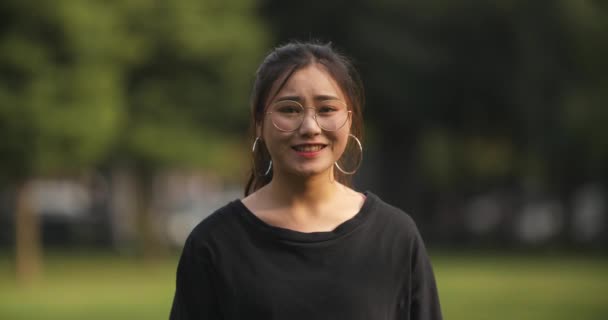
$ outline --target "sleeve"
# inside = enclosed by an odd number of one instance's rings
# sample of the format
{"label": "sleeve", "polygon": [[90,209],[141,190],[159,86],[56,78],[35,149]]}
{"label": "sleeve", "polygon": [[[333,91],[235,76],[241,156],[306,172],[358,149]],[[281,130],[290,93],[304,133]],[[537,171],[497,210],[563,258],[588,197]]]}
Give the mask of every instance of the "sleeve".
{"label": "sleeve", "polygon": [[203,253],[197,252],[194,247],[192,237],[189,237],[185,244],[177,269],[175,294],[170,314],[170,320],[189,320],[193,319],[202,320],[212,320],[221,319],[217,299],[216,292],[213,288],[210,263],[209,259],[204,258]]}
{"label": "sleeve", "polygon": [[417,229],[415,231],[416,236],[413,243],[411,275],[411,299],[409,320],[441,320],[442,316],[438,294],[435,278],[432,268],[425,246]]}

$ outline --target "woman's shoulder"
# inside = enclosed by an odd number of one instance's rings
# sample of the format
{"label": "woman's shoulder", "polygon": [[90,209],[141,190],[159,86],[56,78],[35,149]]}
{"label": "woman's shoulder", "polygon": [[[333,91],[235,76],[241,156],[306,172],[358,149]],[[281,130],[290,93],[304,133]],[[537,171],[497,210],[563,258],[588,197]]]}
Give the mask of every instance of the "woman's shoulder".
{"label": "woman's shoulder", "polygon": [[238,223],[238,216],[241,209],[239,205],[240,200],[236,199],[215,210],[210,214],[201,220],[191,231],[189,237],[191,241],[198,242],[205,242],[211,239],[214,239],[227,234],[234,234],[234,230],[233,230]]}
{"label": "woman's shoulder", "polygon": [[405,228],[417,232],[417,227],[415,221],[410,215],[400,208],[383,200],[377,195],[367,190],[365,193],[371,203],[369,210],[372,212],[372,216],[377,220],[381,222],[385,225],[394,227],[402,230]]}

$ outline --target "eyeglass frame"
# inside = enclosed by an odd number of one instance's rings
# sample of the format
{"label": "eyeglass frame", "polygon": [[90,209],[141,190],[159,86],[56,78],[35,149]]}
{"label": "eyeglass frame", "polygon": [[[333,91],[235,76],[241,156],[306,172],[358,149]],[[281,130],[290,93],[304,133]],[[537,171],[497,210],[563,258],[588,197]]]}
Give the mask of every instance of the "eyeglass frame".
{"label": "eyeglass frame", "polygon": [[[325,131],[334,132],[339,130],[344,127],[350,117],[352,117],[352,110],[349,110],[349,107],[344,101],[336,99],[326,100],[327,101],[336,101],[342,103],[346,107],[347,111],[347,116],[345,119],[344,123],[334,130],[328,130],[322,127],[319,123],[317,118],[318,112],[315,107],[307,107],[303,106],[300,102],[293,100],[283,100],[272,103],[271,106],[273,106],[279,103],[287,101],[295,103],[300,106],[303,110],[307,109],[311,109],[315,110],[314,115],[313,113],[313,118],[318,127]],[[296,131],[301,127],[304,122],[306,115],[303,115],[300,123],[295,129],[291,130],[285,130],[278,127],[272,119],[270,119],[271,122],[276,129],[282,132],[292,132]],[[266,111],[264,115],[270,115],[274,112],[270,111]]]}

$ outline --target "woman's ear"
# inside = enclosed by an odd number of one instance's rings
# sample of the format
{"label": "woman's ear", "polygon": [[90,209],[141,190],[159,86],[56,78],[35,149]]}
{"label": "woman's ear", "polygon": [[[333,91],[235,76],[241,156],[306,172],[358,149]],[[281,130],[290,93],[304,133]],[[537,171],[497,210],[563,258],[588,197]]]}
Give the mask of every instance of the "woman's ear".
{"label": "woman's ear", "polygon": [[353,115],[352,112],[349,112],[347,123],[347,127],[350,134],[351,131],[353,119]]}
{"label": "woman's ear", "polygon": [[262,127],[260,123],[257,123],[255,127],[255,131],[256,137],[260,137],[261,140],[262,138]]}

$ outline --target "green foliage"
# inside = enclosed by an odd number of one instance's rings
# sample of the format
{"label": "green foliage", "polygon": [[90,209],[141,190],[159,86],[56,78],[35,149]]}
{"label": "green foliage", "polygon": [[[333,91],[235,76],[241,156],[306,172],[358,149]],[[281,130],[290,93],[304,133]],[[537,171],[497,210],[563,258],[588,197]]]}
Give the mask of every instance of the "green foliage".
{"label": "green foliage", "polygon": [[560,123],[570,134],[571,145],[575,145],[584,150],[585,156],[576,159],[587,168],[587,172],[594,174],[608,171],[607,163],[608,157],[608,131],[605,127],[605,122],[608,117],[608,109],[606,105],[608,101],[608,49],[608,43],[604,40],[608,35],[608,8],[599,2],[581,1],[561,1],[561,5],[568,14],[563,16],[569,24],[567,32],[568,39],[574,43],[572,50],[576,65],[576,69],[572,86],[565,92],[563,102],[560,107]]}
{"label": "green foliage", "polygon": [[[608,9],[601,1],[574,1],[466,0],[360,1],[347,5],[340,1],[325,2],[313,0],[318,6],[308,3],[292,8],[277,0],[268,1],[264,9],[277,30],[279,39],[318,37],[331,40],[355,58],[367,88],[366,124],[375,128],[378,137],[391,138],[369,142],[378,145],[382,165],[380,176],[405,181],[417,189],[434,182],[457,189],[479,182],[498,181],[516,181],[530,177],[539,180],[547,188],[569,188],[576,174],[608,180],[608,132],[604,126],[608,101],[608,41]],[[399,193],[405,188],[382,181],[377,184],[398,201],[403,198]],[[331,10],[340,7],[340,20]],[[310,16],[316,17],[316,24],[310,25]]]}
{"label": "green foliage", "polygon": [[515,166],[512,152],[513,148],[508,139],[496,137],[482,136],[465,136],[449,134],[444,130],[436,129],[423,132],[417,153],[422,169],[426,173],[430,183],[437,187],[446,187],[457,184],[462,184],[472,177],[481,181],[501,178],[509,175]]}
{"label": "green foliage", "polygon": [[[2,3],[0,14],[4,19],[0,33],[0,78],[0,134],[3,138],[0,142],[0,149],[3,155],[0,165],[2,176],[14,176],[35,175],[74,171],[94,164],[102,157],[114,138],[124,116],[124,102],[123,91],[120,85],[120,66],[110,62],[121,57],[115,48],[123,44],[118,37],[113,38],[111,29],[103,23],[103,11],[93,15],[96,10],[90,7],[79,11],[78,1],[72,6],[66,1],[51,5],[15,1]],[[95,39],[109,39],[113,41],[93,48],[88,46]],[[84,13],[88,14],[82,17],[77,14]]]}
{"label": "green foliage", "polygon": [[186,0],[172,1],[90,1],[68,0],[38,3],[11,0],[0,3],[0,137],[0,153],[0,176],[25,176],[74,172],[98,164],[108,158],[108,152],[117,152],[109,159],[126,159],[148,167],[183,165],[213,169],[226,173],[243,161],[220,161],[216,159],[230,157],[240,145],[236,137],[243,136],[246,125],[249,86],[266,41],[264,31],[255,14],[253,0],[243,0],[226,2]]}
{"label": "green foliage", "polygon": [[[147,166],[183,166],[209,168],[224,175],[240,174],[238,168],[244,164],[242,153],[234,152],[240,149],[245,150],[239,141],[246,129],[248,114],[248,95],[254,71],[266,46],[264,31],[254,14],[252,0],[226,2],[208,1],[165,1],[156,5],[144,6],[140,4],[129,19],[133,31],[145,45],[145,55],[129,68],[125,81],[128,92],[128,119],[118,147],[119,156]],[[141,17],[141,10],[147,13],[147,18]]]}

